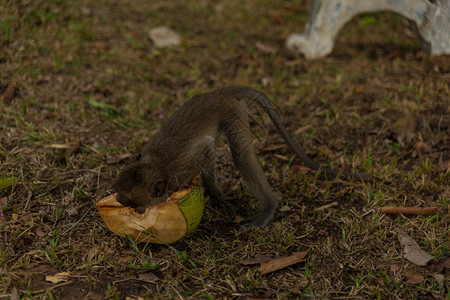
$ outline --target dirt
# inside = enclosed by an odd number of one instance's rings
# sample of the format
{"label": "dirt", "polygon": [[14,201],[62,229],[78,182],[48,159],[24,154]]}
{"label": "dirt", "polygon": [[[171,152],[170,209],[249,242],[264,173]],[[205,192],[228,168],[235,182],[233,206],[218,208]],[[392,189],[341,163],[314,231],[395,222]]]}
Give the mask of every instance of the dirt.
{"label": "dirt", "polygon": [[[397,233],[408,234],[436,261],[450,256],[448,224],[450,189],[450,56],[432,57],[420,47],[420,41],[407,20],[395,14],[384,12],[357,16],[340,33],[332,53],[327,57],[310,61],[286,49],[284,41],[291,32],[302,32],[308,16],[309,1],[285,1],[281,4],[268,1],[187,2],[183,1],[22,1],[2,1],[0,10],[0,178],[19,178],[13,187],[0,189],[0,298],[86,299],[127,298],[346,298],[430,298],[445,299],[449,294],[448,267],[437,272],[430,266],[418,266],[404,259]],[[326,177],[306,168],[296,159],[268,120],[264,120],[265,129],[253,124],[256,148],[267,176],[279,201],[279,209],[269,227],[240,232],[238,222],[259,209],[233,165],[225,142],[219,146],[219,178],[227,201],[222,210],[207,204],[202,222],[193,234],[172,245],[141,244],[116,236],[107,229],[93,205],[121,170],[176,109],[193,95],[229,85],[247,85],[265,92],[272,100],[293,138],[311,158],[334,169],[366,172],[374,178],[364,182]],[[257,266],[245,266],[241,262],[259,255],[276,258],[308,250],[306,261],[265,275],[259,274]],[[379,213],[379,207],[386,206],[438,206],[441,212],[436,216],[387,216]],[[181,45],[157,50],[148,35],[150,29],[166,25],[181,36]],[[59,282],[49,281],[56,274],[63,276]],[[321,212],[315,209],[335,202]]]}

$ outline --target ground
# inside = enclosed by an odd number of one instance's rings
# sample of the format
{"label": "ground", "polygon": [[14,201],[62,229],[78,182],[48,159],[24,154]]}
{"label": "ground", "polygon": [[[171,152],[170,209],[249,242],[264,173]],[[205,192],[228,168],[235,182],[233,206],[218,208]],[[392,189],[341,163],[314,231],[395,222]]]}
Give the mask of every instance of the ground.
{"label": "ground", "polygon": [[[354,17],[340,33],[331,55],[311,62],[285,48],[284,41],[291,32],[302,32],[307,19],[309,1],[123,1],[119,0],[35,1],[0,1],[0,178],[18,178],[12,187],[0,188],[0,298],[91,299],[138,297],[159,298],[351,298],[444,299],[449,296],[448,267],[439,268],[433,263],[450,256],[448,217],[450,190],[450,57],[432,57],[421,48],[420,40],[407,20],[395,14],[384,12]],[[217,209],[208,202],[202,222],[193,234],[172,245],[138,244],[110,233],[92,205],[162,123],[192,95],[235,84],[251,86],[269,95],[294,139],[314,160],[338,170],[354,170],[372,175],[372,179],[363,182],[325,177],[303,167],[267,120],[265,129],[255,126],[255,146],[265,172],[280,202],[275,217],[267,227],[239,233],[238,221],[259,209],[233,166],[225,143],[218,148],[220,179],[230,209]],[[245,265],[249,259],[277,258],[308,250],[305,261],[262,276],[257,265]],[[421,267],[405,258],[399,234],[410,235],[434,260]],[[181,36],[181,46],[157,49],[148,36],[150,29],[166,25]],[[429,216],[393,216],[381,214],[380,206],[438,206],[441,214]]]}

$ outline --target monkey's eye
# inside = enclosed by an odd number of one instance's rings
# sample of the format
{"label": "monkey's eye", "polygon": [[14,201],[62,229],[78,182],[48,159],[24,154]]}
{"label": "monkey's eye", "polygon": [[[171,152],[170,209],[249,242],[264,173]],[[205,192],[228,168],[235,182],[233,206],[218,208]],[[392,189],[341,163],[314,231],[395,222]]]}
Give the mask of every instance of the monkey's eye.
{"label": "monkey's eye", "polygon": [[165,186],[163,181],[161,180],[159,180],[153,185],[152,190],[152,196],[155,197],[162,197],[165,193]]}
{"label": "monkey's eye", "polygon": [[141,180],[141,176],[137,169],[133,169],[130,175],[131,182],[132,181],[136,183],[140,181]]}

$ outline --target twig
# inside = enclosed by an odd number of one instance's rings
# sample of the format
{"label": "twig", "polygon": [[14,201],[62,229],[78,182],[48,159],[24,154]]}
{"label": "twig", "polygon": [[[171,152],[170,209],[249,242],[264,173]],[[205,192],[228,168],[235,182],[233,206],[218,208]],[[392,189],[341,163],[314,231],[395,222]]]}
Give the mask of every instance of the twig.
{"label": "twig", "polygon": [[338,205],[338,202],[333,202],[331,203],[330,203],[326,205],[324,205],[314,210],[317,212],[322,211],[327,209]]}
{"label": "twig", "polygon": [[384,206],[386,207],[381,207],[380,212],[385,214],[389,214],[400,215],[400,214],[407,215],[435,215],[439,213],[439,208],[437,207],[400,207]]}

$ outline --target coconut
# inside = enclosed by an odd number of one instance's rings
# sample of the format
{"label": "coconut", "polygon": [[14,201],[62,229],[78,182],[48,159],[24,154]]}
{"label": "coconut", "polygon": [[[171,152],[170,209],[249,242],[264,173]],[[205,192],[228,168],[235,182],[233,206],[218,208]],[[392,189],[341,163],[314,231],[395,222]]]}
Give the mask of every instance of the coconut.
{"label": "coconut", "polygon": [[132,208],[124,206],[117,201],[117,193],[108,196],[98,201],[96,205],[100,215],[107,227],[116,234],[124,237],[129,236],[138,242],[165,243],[172,243],[181,239],[192,232],[196,228],[200,222],[202,217],[205,203],[203,191],[199,183],[199,176],[197,176],[190,185],[189,187],[180,189],[174,193],[164,202],[154,206],[147,207],[143,214],[139,214]]}

